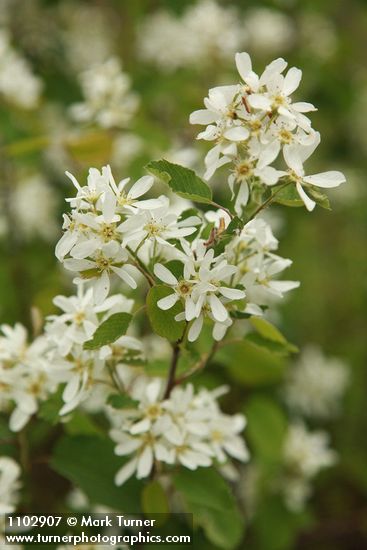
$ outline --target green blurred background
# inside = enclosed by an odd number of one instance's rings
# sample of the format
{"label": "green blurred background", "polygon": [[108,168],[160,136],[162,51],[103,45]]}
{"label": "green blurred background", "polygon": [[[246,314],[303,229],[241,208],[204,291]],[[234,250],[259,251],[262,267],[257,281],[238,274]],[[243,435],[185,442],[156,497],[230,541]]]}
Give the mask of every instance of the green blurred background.
{"label": "green blurred background", "polygon": [[[313,519],[289,538],[288,547],[311,549],[367,549],[367,441],[366,437],[367,347],[367,231],[365,171],[367,167],[367,5],[366,1],[298,0],[217,2],[235,13],[234,17],[218,26],[218,46],[200,57],[180,61],[180,53],[185,45],[176,41],[160,62],[152,38],[150,54],[146,41],[150,21],[163,9],[179,18],[195,2],[179,0],[89,1],[15,0],[0,3],[1,28],[7,28],[13,43],[45,83],[38,109],[24,110],[3,99],[0,103],[1,204],[0,320],[7,323],[22,322],[33,329],[41,317],[53,312],[52,297],[60,293],[71,293],[72,284],[54,258],[54,246],[61,232],[63,198],[74,194],[63,172],[68,170],[81,176],[89,166],[111,162],[118,177],[139,177],[148,161],[165,155],[190,157],[194,166],[201,170],[207,145],[194,142],[197,129],[189,126],[188,115],[200,107],[209,87],[237,81],[232,55],[221,56],[221,43],[239,33],[238,44],[250,53],[258,70],[274,58],[282,56],[303,70],[304,77],[299,93],[300,99],[313,102],[319,109],[312,117],[314,128],[321,132],[321,144],[309,168],[318,171],[333,169],[346,171],[347,185],[330,194],[333,212],[318,208],[311,215],[303,209],[279,209],[280,254],[294,261],[287,275],[303,284],[280,305],[278,322],[284,334],[301,348],[310,342],[319,344],[327,354],[343,358],[351,368],[351,379],[341,416],[327,428],[332,432],[333,444],[340,454],[339,465],[320,477],[312,501]],[[68,106],[82,98],[77,76],[81,69],[116,54],[132,80],[132,89],[140,96],[140,107],[127,129],[102,129],[97,126],[78,127],[68,116]],[[30,193],[20,214],[14,206],[15,187],[24,201],[22,182],[32,177],[44,179],[46,187]],[[139,136],[139,145],[134,153],[112,158],[116,139],[126,134]],[[263,528],[276,533],[289,521],[275,513],[267,518]],[[249,528],[248,548],[266,547]],[[245,385],[238,389],[238,408],[242,408],[242,400],[249,388]],[[273,388],[264,386],[258,391],[271,393]],[[205,17],[199,25],[212,25]]]}

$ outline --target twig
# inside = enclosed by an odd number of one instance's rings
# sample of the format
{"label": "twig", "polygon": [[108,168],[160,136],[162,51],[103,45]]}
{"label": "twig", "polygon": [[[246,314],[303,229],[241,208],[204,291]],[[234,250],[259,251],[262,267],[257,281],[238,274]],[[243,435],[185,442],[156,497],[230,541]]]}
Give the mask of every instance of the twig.
{"label": "twig", "polygon": [[126,246],[126,248],[130,254],[133,260],[134,265],[135,265],[140,272],[144,275],[148,282],[151,287],[154,286],[155,282],[154,278],[152,276],[148,271],[143,263],[138,257],[136,253],[128,246]]}
{"label": "twig", "polygon": [[249,221],[255,218],[259,213],[261,211],[269,206],[274,200],[274,199],[279,192],[286,187],[292,183],[290,182],[286,182],[286,183],[280,186],[275,193],[270,196],[266,201],[260,205],[250,217],[248,221]]}

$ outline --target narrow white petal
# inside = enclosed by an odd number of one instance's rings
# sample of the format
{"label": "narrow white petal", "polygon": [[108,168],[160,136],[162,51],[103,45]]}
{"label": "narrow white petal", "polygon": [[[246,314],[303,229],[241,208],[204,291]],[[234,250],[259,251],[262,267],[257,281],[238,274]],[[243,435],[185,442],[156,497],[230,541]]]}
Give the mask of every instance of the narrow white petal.
{"label": "narrow white petal", "polygon": [[236,53],[235,58],[236,66],[239,73],[242,78],[245,82],[248,75],[252,70],[252,64],[251,59],[248,53],[247,52],[243,52],[241,53]]}
{"label": "narrow white petal", "polygon": [[154,265],[154,273],[159,279],[167,284],[171,285],[175,285],[179,284],[177,279],[166,267],[159,263],[158,263]]}
{"label": "narrow white petal", "polygon": [[173,293],[168,296],[159,300],[157,303],[158,307],[163,310],[167,310],[171,308],[176,303],[179,298],[177,294]]}
{"label": "narrow white petal", "polygon": [[308,176],[303,178],[305,182],[309,183],[316,186],[324,188],[332,188],[338,186],[346,181],[344,174],[338,171],[327,171],[329,172],[319,173],[314,175]]}
{"label": "narrow white petal", "polygon": [[130,198],[134,199],[139,197],[143,195],[150,190],[154,182],[154,177],[147,175],[146,175],[137,180],[137,182],[133,185],[128,194]]}
{"label": "narrow white petal", "polygon": [[305,192],[302,186],[299,182],[297,182],[296,187],[298,192],[308,211],[312,211],[315,207],[316,206],[316,202],[311,199]]}
{"label": "narrow white petal", "polygon": [[241,290],[232,288],[224,287],[220,287],[219,290],[220,293],[227,298],[234,300],[239,300],[245,297],[245,292]]}
{"label": "narrow white petal", "polygon": [[188,340],[191,342],[195,341],[198,337],[201,331],[203,324],[203,317],[201,314],[192,324],[189,331],[188,336]]}
{"label": "narrow white petal", "polygon": [[146,446],[138,460],[137,471],[137,478],[140,479],[147,477],[150,473],[153,465],[153,452],[151,446]]}
{"label": "narrow white petal", "polygon": [[133,475],[136,469],[137,462],[137,458],[133,458],[133,459],[124,465],[117,473],[115,477],[115,483],[118,487],[119,486],[123,485],[126,481],[128,479]]}
{"label": "narrow white petal", "polygon": [[283,93],[287,96],[288,96],[294,92],[298,87],[300,83],[302,76],[302,71],[295,67],[291,67],[285,76],[283,88]]}
{"label": "narrow white petal", "polygon": [[226,320],[228,316],[228,313],[225,307],[216,295],[212,294],[211,294],[209,299],[210,303],[211,309],[213,316],[217,321],[222,322]]}
{"label": "narrow white petal", "polygon": [[195,111],[190,115],[190,119],[189,119],[191,124],[196,124],[205,125],[210,124],[218,120],[218,114],[206,109],[203,109]]}

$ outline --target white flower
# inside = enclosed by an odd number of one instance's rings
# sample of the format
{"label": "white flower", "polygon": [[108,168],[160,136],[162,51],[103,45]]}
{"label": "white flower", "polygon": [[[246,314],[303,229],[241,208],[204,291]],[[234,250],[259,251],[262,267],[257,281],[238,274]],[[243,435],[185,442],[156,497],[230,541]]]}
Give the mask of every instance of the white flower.
{"label": "white flower", "polygon": [[59,315],[52,315],[47,318],[46,331],[48,337],[57,347],[62,356],[67,355],[75,343],[81,345],[92,337],[99,324],[99,316],[103,321],[103,314],[111,315],[114,313],[122,311],[130,312],[133,305],[133,301],[127,299],[121,295],[110,296],[97,306],[94,304],[92,288],[85,290],[85,285],[79,283],[77,291],[77,295],[68,297],[62,296],[56,296],[53,301],[55,305],[61,309],[63,313]]}
{"label": "white flower", "polygon": [[39,402],[44,400],[56,390],[57,382],[49,375],[47,355],[50,348],[50,344],[45,336],[39,336],[29,344],[27,340],[27,331],[20,323],[12,327],[2,324],[1,329],[3,334],[0,338],[0,384],[2,388],[3,397],[6,401],[15,405],[11,414],[9,424],[11,431],[18,431],[23,428],[33,414],[38,410]]}
{"label": "white flower", "polygon": [[9,456],[0,456],[0,514],[9,514],[14,512],[18,498],[17,493],[20,485],[19,480],[21,470],[17,462]]}
{"label": "white flower", "polygon": [[[145,61],[154,63],[161,71],[173,71],[183,67],[204,67],[230,58],[246,39],[246,34],[240,21],[236,9],[230,6],[222,6],[211,0],[202,0],[197,3],[188,7],[180,18],[176,17],[167,11],[160,10],[146,18],[140,28],[138,34],[138,45],[140,57]],[[176,45],[173,53],[171,47],[173,43]]]}
{"label": "white flower", "polygon": [[190,235],[196,231],[196,227],[201,221],[199,217],[193,216],[179,220],[177,215],[173,213],[170,207],[168,199],[164,200],[162,196],[163,206],[150,210],[140,212],[130,217],[120,225],[119,229],[124,233],[123,244],[131,246],[134,249],[144,241],[149,240],[155,241],[159,244],[166,246],[172,246],[168,241],[172,239],[178,239]]}
{"label": "white flower", "polygon": [[337,456],[336,452],[328,447],[329,436],[326,432],[320,431],[309,432],[302,423],[298,422],[290,426],[284,445],[283,457],[285,470],[285,478],[282,484],[282,490],[284,494],[287,505],[292,509],[299,510],[310,493],[310,481],[318,474],[321,469],[334,465],[337,460]]}
{"label": "white flower", "polygon": [[[213,391],[201,390],[195,395],[192,385],[174,388],[168,398],[162,399],[162,381],[158,379],[149,379],[142,374],[128,381],[128,386],[139,403],[137,408],[112,412],[111,417],[114,427],[109,434],[116,443],[115,453],[120,456],[134,455],[118,472],[115,478],[116,484],[121,485],[130,477],[135,474],[138,479],[146,477],[150,474],[155,460],[168,464],[180,464],[194,471],[197,467],[209,467],[215,458],[223,464],[226,460],[228,455],[242,461],[248,460],[248,453],[244,443],[239,435],[245,425],[245,419],[240,414],[233,417],[222,414],[216,400],[223,392],[223,388]],[[129,377],[128,370],[125,374],[126,382]]]}
{"label": "white flower", "polygon": [[290,370],[288,381],[285,388],[285,397],[288,404],[293,410],[306,416],[324,418],[332,417],[339,410],[341,397],[346,388],[349,377],[347,365],[337,358],[328,358],[324,356],[319,348],[310,345],[305,348],[296,364]]}
{"label": "white flower", "polygon": [[23,238],[28,240],[35,236],[50,241],[57,235],[57,228],[55,219],[57,203],[54,190],[40,173],[18,180],[10,196],[10,207],[14,216],[17,227]]}
{"label": "white flower", "polygon": [[174,292],[166,297],[158,301],[158,307],[164,310],[169,309],[179,300],[183,301],[185,310],[182,316],[188,322],[193,321],[188,334],[189,341],[195,341],[200,334],[203,323],[204,316],[208,316],[215,321],[213,335],[219,339],[223,337],[226,328],[232,324],[226,305],[232,300],[241,300],[246,294],[241,290],[228,286],[228,281],[237,271],[237,266],[229,265],[221,256],[214,258],[214,249],[207,249],[203,242],[199,242],[194,252],[182,241],[186,254],[183,260],[183,276],[179,281],[163,264],[155,264],[154,272],[157,277],[172,288]]}
{"label": "white flower", "polygon": [[42,83],[40,79],[34,75],[28,62],[23,58],[12,48],[8,32],[1,28],[0,33],[0,93],[10,102],[24,109],[32,109],[36,107],[39,101],[42,88]]}
{"label": "white flower", "polygon": [[112,241],[104,245],[87,259],[79,259],[71,258],[64,261],[65,268],[72,271],[80,273],[81,279],[86,278],[93,281],[93,285],[94,299],[96,304],[100,304],[107,298],[110,288],[110,275],[115,274],[129,286],[134,289],[138,286],[132,274],[133,270],[136,271],[133,265],[125,265],[129,258],[128,254],[116,241]]}
{"label": "white flower", "polygon": [[[299,282],[278,280],[276,278],[281,272],[292,264],[291,260],[282,258],[273,252],[278,248],[278,241],[274,236],[268,223],[259,217],[246,224],[240,235],[234,239],[226,248],[226,252],[230,261],[238,266],[238,270],[234,278],[234,283],[244,285],[247,299],[252,305],[266,305],[275,299],[282,298],[285,293],[299,286]],[[262,314],[260,309],[256,314]]]}
{"label": "white flower", "polygon": [[291,180],[295,182],[297,191],[307,210],[312,211],[316,205],[316,202],[309,197],[304,189],[304,185],[306,188],[314,186],[322,188],[332,188],[337,187],[346,181],[344,174],[338,171],[330,171],[316,174],[309,176],[305,176],[303,164],[313,152],[319,142],[317,140],[315,143],[307,147],[301,147],[298,145],[291,145],[284,152],[285,160],[289,168],[288,174]]}
{"label": "white flower", "polygon": [[139,102],[137,95],[130,91],[131,84],[130,79],[126,73],[122,72],[120,63],[117,58],[111,58],[102,64],[98,64],[80,74],[80,82],[86,102],[74,104],[70,110],[72,117],[76,120],[82,122],[94,122],[104,128],[121,127],[126,127],[135,114],[137,110]]}

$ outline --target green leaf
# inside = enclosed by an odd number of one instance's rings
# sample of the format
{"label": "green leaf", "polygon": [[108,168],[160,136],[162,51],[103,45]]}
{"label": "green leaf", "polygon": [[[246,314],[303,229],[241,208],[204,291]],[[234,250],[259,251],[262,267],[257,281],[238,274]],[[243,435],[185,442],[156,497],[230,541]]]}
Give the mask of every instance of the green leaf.
{"label": "green leaf", "polygon": [[247,387],[259,386],[276,383],[282,380],[286,365],[283,357],[279,355],[275,355],[268,350],[260,347],[249,341],[245,340],[223,346],[216,356],[216,360],[227,367],[233,380]]}
{"label": "green leaf", "polygon": [[129,396],[128,395],[114,394],[110,394],[107,400],[107,404],[117,409],[132,408],[136,409],[139,402],[133,399]]}
{"label": "green leaf", "polygon": [[91,340],[87,341],[84,345],[84,349],[90,350],[94,350],[114,342],[120,337],[125,334],[132,318],[130,314],[123,312],[121,313],[116,313],[112,315],[98,327]]}
{"label": "green leaf", "polygon": [[253,327],[257,330],[257,334],[252,333],[246,336],[246,340],[253,342],[256,346],[264,347],[271,352],[287,354],[298,352],[298,348],[287,341],[283,334],[280,332],[278,328],[273,325],[267,320],[261,317],[251,317],[250,322]]}
{"label": "green leaf", "polygon": [[297,547],[297,539],[300,531],[304,530],[306,531],[312,527],[314,521],[311,515],[306,511],[296,514],[292,513],[287,509],[279,496],[267,496],[260,504],[254,519],[253,528],[257,542],[256,548],[261,548],[261,550],[292,550]]}
{"label": "green leaf", "polygon": [[274,198],[273,201],[280,204],[287,206],[294,207],[300,207],[305,206],[299,195],[294,184],[290,184],[282,189],[275,187],[272,188],[272,193]]}
{"label": "green leaf", "polygon": [[158,161],[152,161],[146,166],[146,170],[153,175],[165,182],[177,195],[196,202],[210,204],[212,201],[212,192],[208,185],[191,170],[182,166],[170,162],[163,159]]}
{"label": "green leaf", "polygon": [[107,506],[117,510],[137,514],[140,510],[140,489],[143,485],[133,477],[125,483],[123,487],[117,487],[114,483],[114,477],[124,462],[121,458],[114,455],[114,443],[109,438],[90,436],[80,436],[74,437],[64,436],[57,444],[50,462],[52,468],[82,490],[90,500],[92,504],[98,504]]}
{"label": "green leaf", "polygon": [[147,312],[153,331],[160,336],[169,340],[170,341],[177,341],[182,337],[185,326],[185,321],[176,322],[175,316],[183,311],[182,304],[178,302],[171,308],[165,311],[159,308],[157,304],[158,301],[172,293],[172,289],[164,285],[157,285],[150,289],[147,296]]}
{"label": "green leaf", "polygon": [[70,421],[65,424],[65,430],[67,434],[74,435],[97,435],[102,436],[102,431],[93,421],[90,416],[78,411],[75,411]]}
{"label": "green leaf", "polygon": [[325,209],[330,210],[331,210],[331,208],[328,196],[317,189],[311,186],[306,188],[308,193],[319,206]]}
{"label": "green leaf", "polygon": [[247,438],[258,457],[266,461],[281,462],[282,459],[283,447],[287,429],[287,418],[279,406],[274,401],[269,398],[261,396],[252,396],[249,400],[245,408],[245,412],[248,423],[246,434]]}
{"label": "green leaf", "polygon": [[168,501],[167,496],[161,484],[157,481],[152,481],[144,487],[142,494],[142,509],[145,514],[160,514],[169,515],[169,505]]}
{"label": "green leaf", "polygon": [[64,403],[62,396],[63,389],[61,387],[56,393],[52,395],[45,401],[41,403],[37,413],[37,417],[51,424],[55,424],[60,421],[60,417],[59,412],[62,407]]}
{"label": "green leaf", "polygon": [[257,346],[268,350],[269,352],[285,356],[289,355],[289,353],[294,353],[298,350],[292,345],[287,343],[285,344],[273,341],[265,338],[258,333],[251,333],[246,336],[246,340],[251,342]]}
{"label": "green leaf", "polygon": [[193,514],[195,522],[204,529],[206,536],[214,545],[227,550],[237,548],[243,536],[244,526],[244,520],[239,511],[234,497],[225,481],[214,469],[206,468],[200,468],[194,471],[182,470],[173,477],[173,483],[183,498],[188,511]]}

